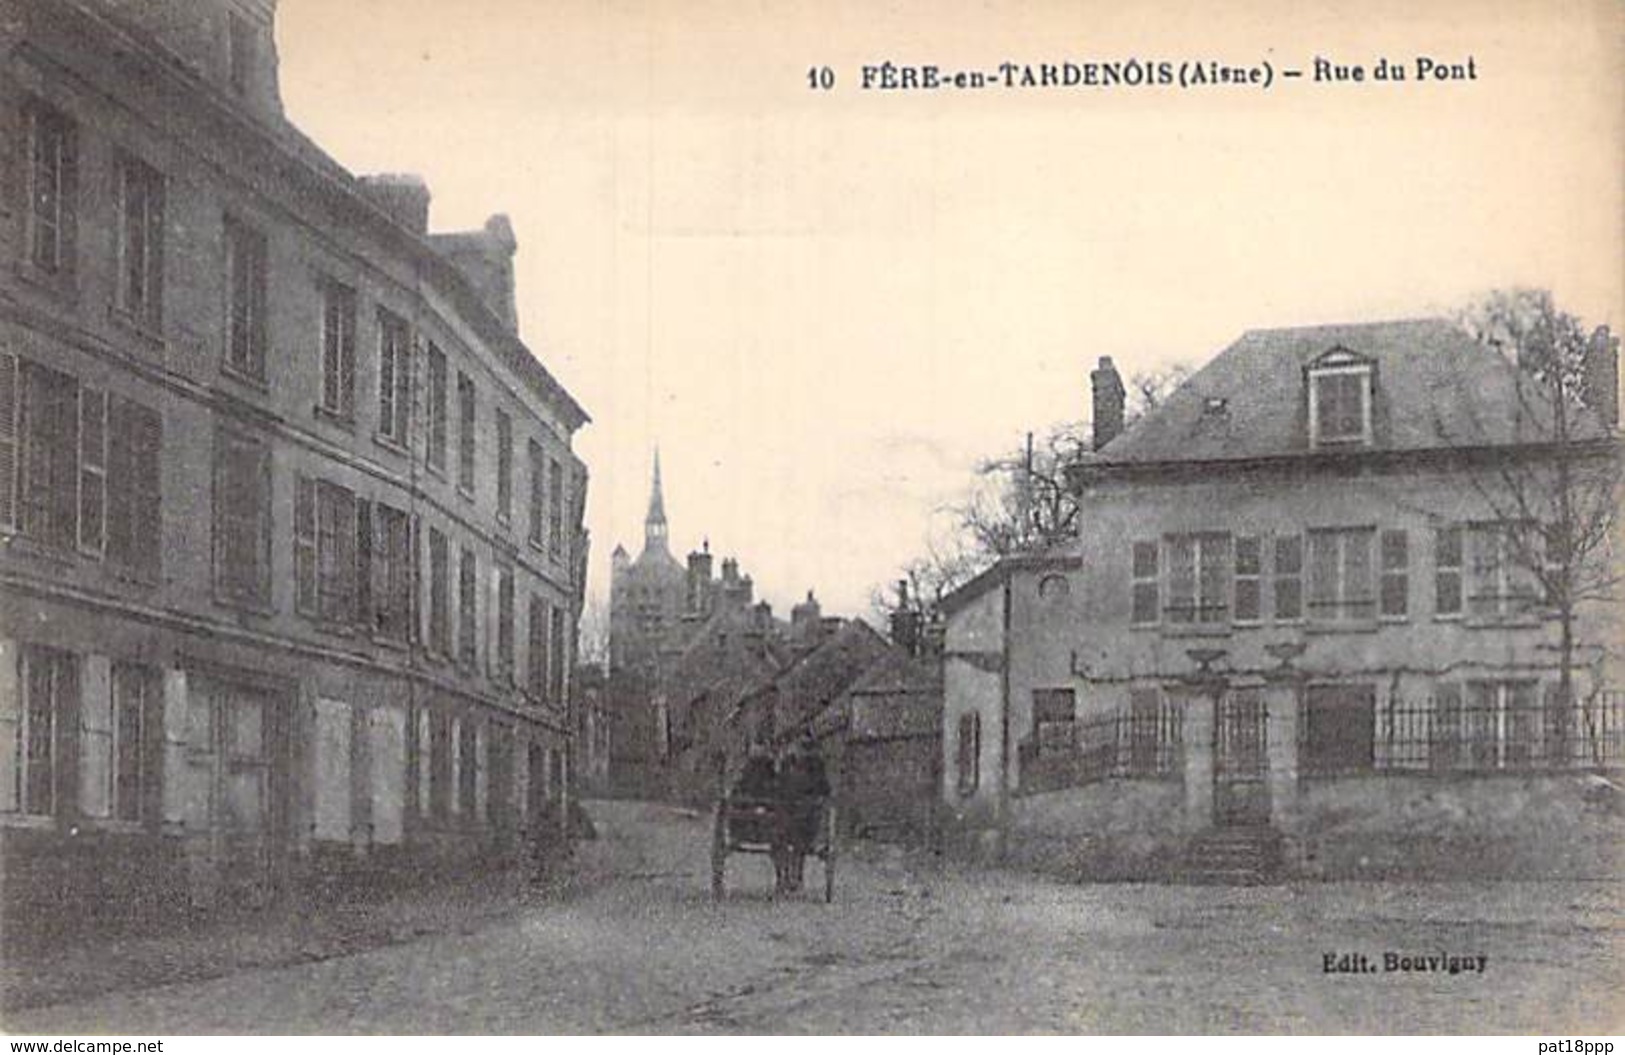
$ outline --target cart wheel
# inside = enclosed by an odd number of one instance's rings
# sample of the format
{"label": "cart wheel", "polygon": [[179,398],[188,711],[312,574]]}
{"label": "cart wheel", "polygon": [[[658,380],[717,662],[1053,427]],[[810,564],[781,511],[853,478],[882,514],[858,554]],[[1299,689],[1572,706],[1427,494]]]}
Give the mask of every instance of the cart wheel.
{"label": "cart wheel", "polygon": [[711,891],[713,900],[721,901],[724,896],[724,882],[726,847],[726,799],[719,802],[715,810],[711,852]]}
{"label": "cart wheel", "polygon": [[826,811],[825,851],[824,860],[824,899],[826,903],[832,903],[834,892],[834,877],[838,845],[836,809],[832,804]]}

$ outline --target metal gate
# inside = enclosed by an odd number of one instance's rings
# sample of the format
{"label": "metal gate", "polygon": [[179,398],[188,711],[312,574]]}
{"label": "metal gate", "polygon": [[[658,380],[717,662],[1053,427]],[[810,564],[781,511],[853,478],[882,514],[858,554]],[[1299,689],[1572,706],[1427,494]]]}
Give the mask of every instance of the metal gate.
{"label": "metal gate", "polygon": [[1256,690],[1230,690],[1216,699],[1213,752],[1214,806],[1214,823],[1219,826],[1250,826],[1267,824],[1271,818],[1268,781],[1267,714],[1261,693]]}

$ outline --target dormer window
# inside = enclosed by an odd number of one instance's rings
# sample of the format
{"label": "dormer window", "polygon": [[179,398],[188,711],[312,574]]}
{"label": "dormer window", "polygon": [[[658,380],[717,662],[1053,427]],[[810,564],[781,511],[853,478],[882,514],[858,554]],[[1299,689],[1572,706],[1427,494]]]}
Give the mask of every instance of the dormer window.
{"label": "dormer window", "polygon": [[1309,434],[1311,447],[1352,444],[1368,445],[1372,439],[1372,362],[1345,349],[1335,348],[1315,361],[1308,370]]}

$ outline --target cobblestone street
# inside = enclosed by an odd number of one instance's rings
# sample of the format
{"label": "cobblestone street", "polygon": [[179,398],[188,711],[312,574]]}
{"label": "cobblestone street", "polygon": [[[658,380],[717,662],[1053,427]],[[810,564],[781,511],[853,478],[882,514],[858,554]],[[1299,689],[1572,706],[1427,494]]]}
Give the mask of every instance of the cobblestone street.
{"label": "cobblestone street", "polygon": [[[663,807],[599,802],[591,807],[601,838],[582,847],[579,892],[555,902],[519,905],[474,927],[356,954],[18,1011],[5,1023],[13,1033],[207,1033],[950,1032],[1465,1032],[1561,1034],[1614,1032],[1625,1026],[1622,891],[1619,884],[1343,884],[1248,888],[1121,885],[1071,886],[995,871],[948,874],[909,867],[901,855],[875,850],[842,861],[836,903],[770,898],[771,868],[762,858],[731,858],[729,900],[719,907],[708,899],[705,819]],[[1436,956],[1485,957],[1483,973],[1383,971],[1387,951],[1424,962]],[[1377,970],[1359,974],[1326,973],[1325,956],[1365,953]]]}

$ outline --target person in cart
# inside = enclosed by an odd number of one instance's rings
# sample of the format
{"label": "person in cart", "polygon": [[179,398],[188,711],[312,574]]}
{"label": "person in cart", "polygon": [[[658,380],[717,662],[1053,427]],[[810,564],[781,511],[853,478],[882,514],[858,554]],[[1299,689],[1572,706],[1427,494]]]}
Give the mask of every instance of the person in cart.
{"label": "person in cart", "polygon": [[778,769],[779,826],[774,855],[778,892],[796,893],[802,888],[805,858],[815,848],[825,803],[831,792],[823,759],[815,739],[808,733],[801,736],[790,748]]}
{"label": "person in cart", "polygon": [[730,795],[733,805],[744,815],[737,814],[730,820],[729,837],[735,843],[770,843],[774,837],[773,810],[778,806],[777,769],[771,750],[764,743],[754,742],[749,746],[746,761]]}

